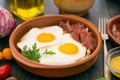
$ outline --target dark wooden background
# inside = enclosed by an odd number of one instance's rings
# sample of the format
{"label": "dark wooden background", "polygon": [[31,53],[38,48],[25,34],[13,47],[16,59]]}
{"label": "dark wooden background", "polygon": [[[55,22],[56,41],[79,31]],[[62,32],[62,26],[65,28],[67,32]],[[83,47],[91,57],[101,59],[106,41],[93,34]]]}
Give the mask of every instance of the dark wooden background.
{"label": "dark wooden background", "polygon": [[[101,51],[95,64],[90,68],[86,71],[82,73],[68,77],[56,79],[41,77],[43,76],[37,76],[26,71],[21,68],[14,60],[14,59],[10,61],[8,61],[4,60],[0,61],[0,65],[4,64],[8,64],[12,67],[12,71],[10,76],[15,76],[19,78],[21,80],[51,80],[49,79],[54,80],[95,80],[96,78],[103,77],[103,46],[101,50]],[[114,0],[95,0],[95,4],[94,5],[85,16],[82,16],[85,18],[91,21],[97,26],[98,24],[98,18],[101,17],[107,17],[111,18],[115,16],[120,14],[120,2],[118,2]],[[59,12],[58,8],[54,5],[53,0],[44,0],[45,4],[45,10],[44,15],[51,14],[59,14]],[[8,47],[9,47],[9,35],[8,37],[2,38],[0,38],[0,52],[3,48]],[[0,6],[5,8],[9,10],[9,5],[10,1],[8,0],[0,0]],[[114,47],[108,39],[107,44],[107,46],[108,50]],[[15,16],[14,16],[17,22],[17,26],[18,25],[22,22],[23,22],[22,20]],[[112,80],[120,80],[120,79],[119,79],[112,75]]]}

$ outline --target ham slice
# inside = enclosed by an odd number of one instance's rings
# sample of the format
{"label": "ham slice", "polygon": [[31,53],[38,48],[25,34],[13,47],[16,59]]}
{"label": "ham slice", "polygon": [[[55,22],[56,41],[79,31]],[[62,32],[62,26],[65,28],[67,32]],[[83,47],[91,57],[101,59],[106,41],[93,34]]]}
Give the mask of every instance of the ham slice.
{"label": "ham slice", "polygon": [[79,32],[80,40],[81,43],[85,43],[83,42],[86,41],[88,33],[88,28],[85,28]]}
{"label": "ham slice", "polygon": [[70,33],[73,38],[77,41],[81,42],[86,48],[92,51],[94,51],[97,45],[96,43],[97,43],[94,37],[93,37],[91,32],[89,32],[89,29],[83,24],[78,23],[72,24],[70,24],[70,21],[62,22],[61,20],[60,25],[65,31]]}
{"label": "ham slice", "polygon": [[116,25],[118,24],[114,25],[113,24],[112,33],[116,38],[120,40],[120,24]]}
{"label": "ham slice", "polygon": [[94,51],[96,47],[97,43],[96,45],[96,41],[95,38],[92,37],[92,33],[90,31],[85,38],[85,41],[81,43],[89,49],[89,50]]}

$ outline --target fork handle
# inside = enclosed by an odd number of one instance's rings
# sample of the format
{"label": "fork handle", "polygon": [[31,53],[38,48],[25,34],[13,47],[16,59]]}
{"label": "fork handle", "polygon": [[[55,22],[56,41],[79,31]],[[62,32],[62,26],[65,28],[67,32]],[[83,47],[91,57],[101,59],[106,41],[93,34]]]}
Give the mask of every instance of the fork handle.
{"label": "fork handle", "polygon": [[111,75],[109,70],[106,64],[105,60],[106,60],[107,48],[106,44],[106,40],[102,40],[104,41],[104,77],[110,77]]}

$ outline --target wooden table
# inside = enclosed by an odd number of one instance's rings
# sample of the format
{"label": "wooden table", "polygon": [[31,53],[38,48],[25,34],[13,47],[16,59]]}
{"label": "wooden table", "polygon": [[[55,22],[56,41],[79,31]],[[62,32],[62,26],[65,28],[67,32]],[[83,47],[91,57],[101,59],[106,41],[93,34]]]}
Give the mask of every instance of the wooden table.
{"label": "wooden table", "polygon": [[[98,18],[101,17],[109,17],[111,18],[115,16],[120,14],[120,3],[118,2],[113,1],[115,0],[95,0],[95,4],[94,5],[85,16],[82,16],[85,18],[91,21],[95,24],[98,25]],[[96,78],[103,77],[103,46],[97,60],[93,66],[86,71],[82,73],[72,76],[64,78],[56,79],[59,80],[95,80]],[[14,59],[10,61],[8,61],[4,60],[0,61],[0,65],[4,64],[8,64],[12,67],[12,71],[10,76],[15,76],[19,78],[21,80],[48,80],[52,78],[47,78],[39,76],[37,76],[26,71],[21,68],[14,60]],[[49,14],[59,14],[59,11],[53,3],[53,0],[44,0],[45,2],[45,10],[44,15]],[[0,40],[0,50],[1,50],[5,47],[9,47],[9,42],[8,44],[9,39],[9,35],[8,37],[2,38]],[[0,0],[0,6],[1,6],[9,10],[9,2],[10,4],[9,0]],[[111,43],[108,39],[107,44],[108,50],[114,47],[114,45],[113,47]],[[22,22],[23,22],[22,20],[15,16],[14,16],[17,22],[17,26],[18,25]],[[112,75],[112,79],[115,80],[120,80],[120,79],[119,79]]]}

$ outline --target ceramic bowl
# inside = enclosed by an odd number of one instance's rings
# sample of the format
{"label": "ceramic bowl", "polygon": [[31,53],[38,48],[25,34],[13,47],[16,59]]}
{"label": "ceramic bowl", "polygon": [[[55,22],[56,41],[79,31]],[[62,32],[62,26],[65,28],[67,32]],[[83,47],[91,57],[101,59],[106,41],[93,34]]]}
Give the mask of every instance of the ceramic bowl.
{"label": "ceramic bowl", "polygon": [[[113,26],[119,26],[120,24],[120,15],[116,15],[118,16],[115,16],[108,21],[107,25],[106,30],[110,39],[112,42],[114,46],[116,46],[120,45],[120,39],[118,39],[114,36],[116,35],[113,35],[113,31],[116,31],[114,30],[113,30]],[[117,30],[119,30],[118,28]]]}
{"label": "ceramic bowl", "polygon": [[[115,75],[116,77],[120,78],[120,67],[119,67],[119,60],[120,60],[120,47],[115,47],[115,48],[113,48],[109,50],[107,56],[106,56],[106,63],[108,68],[109,68],[110,71],[113,73],[113,75]],[[118,66],[119,67],[119,71],[118,68],[115,68],[115,66]],[[115,57],[118,62],[114,62],[115,61]],[[116,58],[119,57],[119,60]],[[114,66],[114,65],[116,65]],[[113,64],[114,63],[114,64]],[[112,64],[112,65],[111,64]]]}
{"label": "ceramic bowl", "polygon": [[[57,15],[47,15],[34,18],[28,21],[26,21],[17,26],[15,30],[12,33],[9,40],[9,44],[12,52],[12,54],[16,62],[25,70],[32,73],[40,76],[49,77],[65,77],[74,75],[82,72],[85,71],[91,67],[95,62],[98,56],[99,52],[101,49],[102,44],[102,40],[100,35],[95,25],[91,22],[90,21],[80,17],[71,15],[59,15],[55,14]],[[18,42],[25,33],[27,33],[31,28],[36,27],[40,28],[43,27],[47,26],[58,25],[60,21],[66,21],[69,20],[75,23],[82,23],[86,25],[93,34],[93,35],[95,38],[97,42],[97,44],[96,48],[93,53],[92,53],[87,57],[80,61],[74,63],[63,65],[46,65],[35,62],[28,59],[21,55],[20,50],[19,48],[18,50],[17,44]]]}
{"label": "ceramic bowl", "polygon": [[75,14],[81,16],[85,15],[88,11],[93,5],[95,1],[96,0],[54,0],[55,5],[57,6],[61,13],[66,14]]}

